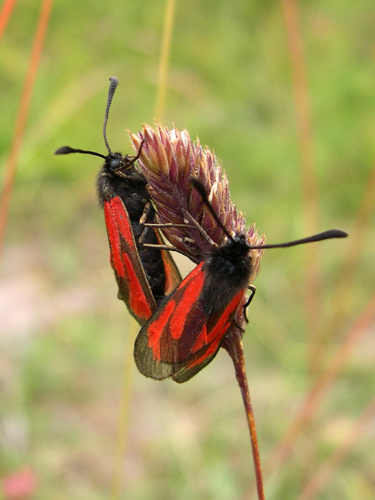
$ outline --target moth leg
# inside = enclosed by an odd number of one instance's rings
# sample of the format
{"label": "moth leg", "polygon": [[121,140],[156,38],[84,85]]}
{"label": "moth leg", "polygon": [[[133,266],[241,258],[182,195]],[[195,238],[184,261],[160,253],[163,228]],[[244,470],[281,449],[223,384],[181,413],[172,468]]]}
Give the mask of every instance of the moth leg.
{"label": "moth leg", "polygon": [[161,250],[174,251],[183,255],[191,260],[195,263],[198,264],[200,261],[198,259],[194,259],[190,254],[171,245],[152,244],[144,243],[143,242],[143,246],[146,247],[153,248],[157,248]]}
{"label": "moth leg", "polygon": [[[233,321],[236,326],[240,329],[242,333],[245,333],[245,329],[234,319]],[[246,320],[247,322],[247,317]]]}
{"label": "moth leg", "polygon": [[248,288],[249,289],[251,293],[248,299],[244,305],[243,308],[244,312],[244,316],[247,323],[249,322],[248,318],[247,317],[247,308],[250,304],[253,299],[254,296],[256,291],[256,287],[252,285],[249,285]]}
{"label": "moth leg", "polygon": [[125,180],[134,181],[134,174],[128,174],[120,170],[120,168],[124,168],[125,167],[121,167],[123,166],[119,167],[117,171],[115,171],[116,175],[121,178]]}
{"label": "moth leg", "polygon": [[172,245],[154,244],[144,243],[145,237],[148,231],[151,230],[166,227],[183,227],[196,228],[196,225],[190,226],[187,224],[180,224],[168,223],[164,224],[154,223],[148,223],[147,219],[151,209],[151,205],[150,202],[146,202],[143,213],[139,221],[139,223],[145,227],[139,239],[139,243],[145,247],[153,248],[157,248],[161,250],[175,251],[187,257],[197,263],[200,261],[197,259],[193,259],[190,254],[179,249]]}
{"label": "moth leg", "polygon": [[145,144],[146,140],[144,138],[141,142],[139,149],[136,155],[127,155],[127,159],[130,160],[128,166],[129,167],[133,164],[140,158],[143,146]]}
{"label": "moth leg", "polygon": [[141,235],[139,239],[139,244],[145,247],[153,248],[157,248],[161,250],[178,251],[174,246],[165,245],[161,244],[154,244],[144,243],[146,235],[151,230],[155,229],[159,224],[151,224],[147,223],[147,219],[149,215],[150,211],[152,207],[150,203],[151,202],[147,202],[144,207],[142,215],[139,222],[144,228]]}
{"label": "moth leg", "polygon": [[139,244],[143,245],[145,240],[146,236],[150,230],[150,226],[146,225],[149,214],[152,207],[151,206],[150,202],[147,202],[144,207],[144,209],[141,217],[139,221],[140,225],[144,227],[139,239]]}
{"label": "moth leg", "polygon": [[[136,180],[134,173],[134,170],[131,174],[127,174],[122,170],[127,170],[139,159],[141,154],[142,148],[146,140],[142,140],[137,155],[126,155],[124,161],[120,163],[118,167],[113,170],[121,178],[133,181]],[[144,180],[143,175],[138,171],[138,180]]]}
{"label": "moth leg", "polygon": [[[251,294],[246,302],[243,306],[243,313],[246,323],[249,323],[249,321],[247,317],[246,310],[249,305],[251,302],[255,294],[256,289],[257,288],[252,285],[249,285],[248,288],[251,292]],[[239,328],[244,334],[245,330],[236,320],[237,319],[233,319],[233,321],[238,328]]]}
{"label": "moth leg", "polygon": [[181,210],[185,216],[191,223],[201,234],[209,243],[212,247],[213,246],[217,247],[217,245],[204,230],[200,225],[188,211],[183,208]]}
{"label": "moth leg", "polygon": [[167,228],[171,227],[176,228],[174,227],[181,228],[189,228],[193,229],[197,227],[187,224],[179,224],[171,222],[172,223],[146,223],[146,221],[143,225],[147,227],[162,228]]}

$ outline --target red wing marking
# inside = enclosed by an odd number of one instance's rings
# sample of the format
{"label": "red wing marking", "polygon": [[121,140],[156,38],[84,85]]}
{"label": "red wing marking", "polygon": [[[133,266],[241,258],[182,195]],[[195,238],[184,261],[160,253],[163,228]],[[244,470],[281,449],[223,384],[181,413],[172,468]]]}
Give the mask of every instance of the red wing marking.
{"label": "red wing marking", "polygon": [[128,306],[133,313],[138,317],[143,319],[145,321],[152,315],[153,309],[153,303],[150,304],[149,298],[145,295],[143,285],[142,286],[139,280],[139,276],[134,272],[134,262],[129,258],[128,253],[122,252],[122,256],[126,271],[127,271],[127,278],[129,285],[129,304]]}
{"label": "red wing marking", "polygon": [[207,308],[207,299],[202,292],[204,288],[205,276],[201,263],[189,274],[169,297],[159,308],[142,328],[137,338],[135,346],[135,358],[139,371],[149,377],[160,379],[170,377],[179,382],[185,382],[212,360],[218,350],[225,335],[228,330],[244,294],[245,290],[239,291],[223,311],[210,312]]}
{"label": "red wing marking", "polygon": [[104,202],[104,210],[105,220],[109,242],[110,250],[110,257],[111,263],[115,270],[116,274],[120,277],[124,277],[126,276],[124,264],[122,260],[121,252],[120,235],[118,226],[116,223],[116,219],[114,215],[109,202]]}
{"label": "red wing marking", "polygon": [[[224,312],[219,318],[219,321],[215,325],[212,330],[210,330],[206,344],[210,344],[209,348],[205,350],[201,358],[196,359],[195,361],[187,365],[189,369],[200,364],[205,358],[211,356],[219,348],[222,341],[226,333],[229,328],[232,321],[237,308],[244,294],[244,291],[241,291],[234,297]],[[201,346],[197,345],[196,344],[195,349],[196,353],[206,345]]]}
{"label": "red wing marking", "polygon": [[[198,266],[193,272],[188,275],[189,279],[186,284],[182,295],[176,305],[174,313],[169,322],[169,327],[172,338],[179,339],[183,333],[187,315],[193,308],[197,302],[202,290],[204,283],[205,275],[199,268],[202,266]],[[183,283],[187,282],[185,279]]]}
{"label": "red wing marking", "polygon": [[[197,273],[197,267],[193,272],[189,274],[167,301],[158,310],[153,317],[153,321],[149,325],[147,331],[148,343],[148,347],[152,349],[153,355],[156,360],[162,361],[161,346],[161,340],[167,331],[171,339],[178,339],[180,333],[183,329],[186,312],[182,304],[188,302],[191,306],[191,301],[197,298],[201,290],[197,290],[193,297],[189,297],[190,285],[194,285],[194,277]],[[171,325],[172,318],[176,320],[174,324]]]}
{"label": "red wing marking", "polygon": [[114,270],[119,288],[119,295],[126,303],[131,313],[137,320],[140,324],[144,324],[156,309],[157,307],[142,266],[139,256],[134,237],[132,228],[126,208],[122,201],[119,197],[114,197],[109,201],[104,203],[104,212],[111,254],[111,264]]}
{"label": "red wing marking", "polygon": [[148,347],[152,349],[153,355],[156,360],[161,361],[160,342],[160,338],[167,323],[175,307],[175,301],[171,300],[166,304],[158,318],[149,325],[148,332]]}

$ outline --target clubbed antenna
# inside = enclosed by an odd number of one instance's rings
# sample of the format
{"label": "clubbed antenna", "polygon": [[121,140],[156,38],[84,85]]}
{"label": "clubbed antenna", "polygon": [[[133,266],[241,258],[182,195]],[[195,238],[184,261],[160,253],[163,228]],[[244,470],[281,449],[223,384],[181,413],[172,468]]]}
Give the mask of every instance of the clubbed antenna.
{"label": "clubbed antenna", "polygon": [[70,146],[64,146],[59,148],[53,153],[57,155],[76,153],[87,154],[93,155],[106,159],[106,156],[99,153],[93,151],[77,149],[69,147]]}
{"label": "clubbed antenna", "polygon": [[112,153],[108,143],[106,132],[107,125],[110,107],[113,99],[114,94],[119,82],[117,78],[113,76],[108,79],[111,81],[108,93],[108,98],[106,107],[105,116],[103,127],[103,133],[104,141],[110,156]]}
{"label": "clubbed antenna", "polygon": [[267,244],[259,246],[250,246],[251,249],[255,249],[259,248],[264,249],[264,248],[268,249],[275,248],[282,248],[296,246],[302,244],[310,243],[324,240],[328,239],[339,238],[343,238],[348,236],[348,234],[342,230],[332,229],[333,230],[328,230],[308,237],[283,243],[275,244]]}
{"label": "clubbed antenna", "polygon": [[[269,244],[253,245],[249,246],[249,249],[261,249],[282,248],[295,246],[303,244],[309,243],[335,238],[341,238],[349,236],[347,233],[341,230],[332,229],[334,230],[328,230],[321,233],[317,234],[304,238],[287,242],[276,244]],[[223,230],[228,237],[233,241],[233,239],[229,233],[220,220],[208,199],[208,197],[204,187],[200,181],[194,178],[191,178],[191,182],[195,188],[200,194],[205,204],[212,214],[216,221]]]}

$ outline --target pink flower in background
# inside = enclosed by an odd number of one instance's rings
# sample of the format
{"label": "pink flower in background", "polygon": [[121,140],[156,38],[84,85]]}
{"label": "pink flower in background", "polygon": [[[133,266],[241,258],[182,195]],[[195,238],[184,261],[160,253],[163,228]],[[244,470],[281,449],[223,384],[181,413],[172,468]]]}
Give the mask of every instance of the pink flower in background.
{"label": "pink flower in background", "polygon": [[38,482],[36,473],[29,467],[28,467],[6,475],[2,480],[2,491],[5,500],[24,500],[31,499],[35,494],[37,490],[37,484]]}

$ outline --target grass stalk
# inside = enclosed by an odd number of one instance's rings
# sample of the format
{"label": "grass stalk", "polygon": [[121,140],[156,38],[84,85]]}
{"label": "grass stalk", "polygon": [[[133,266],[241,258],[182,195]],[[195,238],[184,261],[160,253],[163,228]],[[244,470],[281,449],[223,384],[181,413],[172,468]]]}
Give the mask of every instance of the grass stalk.
{"label": "grass stalk", "polygon": [[375,294],[374,294],[349,331],[346,337],[328,363],[326,369],[315,383],[305,398],[300,407],[289,428],[285,433],[281,441],[267,460],[266,467],[266,471],[272,471],[280,464],[289,457],[292,451],[293,447],[299,436],[313,418],[319,407],[324,396],[327,396],[330,389],[347,363],[354,349],[362,338],[371,331],[369,327],[375,320]]}
{"label": "grass stalk", "polygon": [[373,398],[360,417],[354,424],[343,440],[331,454],[323,463],[315,474],[308,481],[298,498],[298,500],[313,500],[319,492],[321,492],[325,486],[332,478],[340,465],[346,458],[362,436],[368,431],[368,427],[374,422],[375,416],[375,398]]}
{"label": "grass stalk", "polygon": [[138,329],[138,324],[133,317],[130,317],[130,325],[125,348],[125,355],[123,376],[121,400],[116,445],[114,465],[110,498],[112,500],[119,500],[121,496],[124,459],[126,452],[129,418],[129,412],[133,389],[133,376],[134,372],[133,351],[134,342]]}
{"label": "grass stalk", "polygon": [[0,12],[0,41],[7,25],[11,15],[14,7],[16,3],[16,0],[5,0]]}
{"label": "grass stalk", "polygon": [[161,55],[159,64],[158,83],[157,97],[156,101],[154,117],[157,122],[161,121],[163,114],[166,90],[168,71],[170,51],[172,32],[174,19],[175,5],[175,0],[167,0],[165,15],[163,34]]}
{"label": "grass stalk", "polygon": [[[121,495],[122,466],[125,453],[128,429],[130,401],[132,393],[133,379],[132,375],[133,371],[133,346],[138,326],[132,317],[131,324],[131,330],[132,334],[128,336],[128,341],[126,351],[121,408],[120,413],[115,463],[112,483],[111,500],[118,500]],[[160,121],[163,113],[165,97],[169,58],[175,7],[175,0],[167,0],[163,33],[162,47],[159,66],[157,98],[155,109],[155,117],[157,121]]]}
{"label": "grass stalk", "polygon": [[363,254],[363,249],[366,244],[366,239],[368,236],[371,225],[372,217],[375,207],[375,160],[370,172],[356,217],[347,242],[346,252],[340,269],[338,273],[338,278],[332,298],[332,307],[326,322],[326,328],[328,332],[339,331],[347,322],[352,313],[351,303],[350,299],[356,275],[355,270]]}

